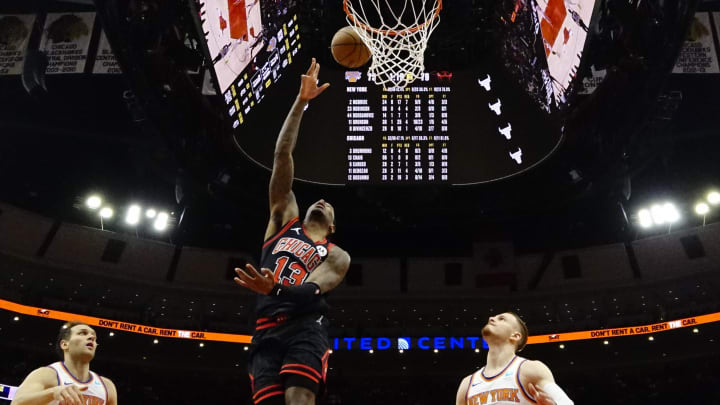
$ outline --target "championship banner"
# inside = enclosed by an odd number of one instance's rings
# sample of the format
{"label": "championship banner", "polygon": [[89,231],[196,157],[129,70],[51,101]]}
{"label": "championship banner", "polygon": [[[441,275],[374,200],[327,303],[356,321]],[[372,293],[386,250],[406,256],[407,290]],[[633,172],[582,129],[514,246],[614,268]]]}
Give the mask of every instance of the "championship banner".
{"label": "championship banner", "polygon": [[95,17],[95,12],[81,12],[77,13],[48,13],[39,49],[47,54],[49,64],[45,73],[50,74],[84,73]]}
{"label": "championship banner", "polygon": [[103,30],[100,37],[97,54],[96,55],[92,73],[95,74],[122,74],[121,70],[104,31]]}
{"label": "championship banner", "polygon": [[695,14],[694,18],[686,35],[686,39],[675,65],[672,73],[689,73],[693,74],[702,73],[720,73],[718,62],[718,54],[714,43],[709,13],[705,12],[700,12]]}
{"label": "championship banner", "polygon": [[[150,326],[70,313],[23,305],[0,299],[0,309],[26,315],[65,321],[80,321],[89,325],[135,333],[161,337],[249,344],[252,337],[247,335],[159,328]],[[595,330],[528,336],[527,344],[535,344],[619,337],[656,333],[720,321],[720,312],[710,314],[647,325]],[[446,337],[424,337],[416,338],[415,343],[409,338],[405,337],[393,338],[397,343],[399,349],[411,349],[413,345],[423,350],[452,348],[469,349],[485,348],[485,341],[480,337]],[[346,338],[334,338],[334,344],[335,348],[345,345],[350,350],[356,342],[360,344],[360,349],[377,347],[383,349],[392,344],[389,338]]]}
{"label": "championship banner", "polygon": [[23,66],[26,50],[36,16],[28,14],[22,14],[20,15],[0,15],[0,75],[17,75],[22,73]]}

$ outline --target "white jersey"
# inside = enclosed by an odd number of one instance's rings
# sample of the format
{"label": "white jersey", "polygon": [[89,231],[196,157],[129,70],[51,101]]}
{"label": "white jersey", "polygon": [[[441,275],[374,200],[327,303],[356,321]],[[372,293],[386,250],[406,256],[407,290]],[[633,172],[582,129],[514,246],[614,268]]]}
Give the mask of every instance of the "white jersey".
{"label": "white jersey", "polygon": [[466,405],[481,405],[485,404],[489,405],[530,404],[536,404],[535,400],[531,398],[527,390],[522,385],[519,379],[519,370],[521,365],[527,360],[516,355],[502,371],[495,375],[489,376],[484,373],[485,367],[472,374],[467,391],[466,398]]}
{"label": "white jersey", "polygon": [[[90,378],[86,381],[81,381],[74,377],[65,366],[63,362],[57,362],[48,366],[56,371],[58,379],[58,385],[67,385],[74,384],[88,387],[88,389],[82,392],[84,401],[84,405],[103,405],[107,403],[108,397],[107,390],[104,383],[99,375],[91,371],[90,372]],[[59,401],[53,401],[48,404],[51,405],[59,405]]]}

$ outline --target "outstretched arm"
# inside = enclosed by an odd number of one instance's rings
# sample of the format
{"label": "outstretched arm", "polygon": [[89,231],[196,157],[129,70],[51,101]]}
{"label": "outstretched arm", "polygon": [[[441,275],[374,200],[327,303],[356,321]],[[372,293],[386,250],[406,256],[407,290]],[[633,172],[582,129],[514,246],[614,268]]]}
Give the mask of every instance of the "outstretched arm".
{"label": "outstretched arm", "polygon": [[524,386],[528,388],[529,394],[536,400],[538,405],[573,405],[574,403],[560,387],[556,384],[553,376],[549,368],[543,363],[539,361],[526,361],[520,369],[520,379]]}
{"label": "outstretched arm", "polygon": [[316,97],[329,87],[328,82],[318,87],[317,83],[320,66],[313,57],[311,65],[306,74],[301,76],[301,87],[298,95],[284,123],[276,142],[273,165],[273,170],[270,182],[269,190],[270,220],[266,231],[265,240],[271,237],[285,224],[300,213],[292,190],[292,183],[294,176],[294,163],[292,155],[295,147],[304,110],[310,100]]}
{"label": "outstretched arm", "polygon": [[310,302],[320,295],[337,287],[342,281],[349,267],[350,257],[345,251],[334,245],[323,263],[314,270],[302,284],[294,286],[284,286],[275,282],[272,271],[264,267],[259,273],[256,268],[250,264],[246,264],[246,272],[236,267],[235,271],[238,276],[233,279],[237,284],[260,294],[280,296],[289,301],[300,303]]}

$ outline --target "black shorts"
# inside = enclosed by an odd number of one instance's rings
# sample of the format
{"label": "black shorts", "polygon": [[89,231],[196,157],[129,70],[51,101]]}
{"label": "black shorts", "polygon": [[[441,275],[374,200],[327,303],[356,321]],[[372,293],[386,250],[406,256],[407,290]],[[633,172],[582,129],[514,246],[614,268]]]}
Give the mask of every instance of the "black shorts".
{"label": "black shorts", "polygon": [[278,395],[283,395],[286,388],[293,386],[304,387],[317,394],[325,384],[329,352],[329,343],[327,329],[328,323],[324,316],[317,314],[308,314],[293,318],[287,318],[281,315],[276,317],[259,319],[252,341],[249,363],[249,371],[253,396],[253,403],[257,404]]}

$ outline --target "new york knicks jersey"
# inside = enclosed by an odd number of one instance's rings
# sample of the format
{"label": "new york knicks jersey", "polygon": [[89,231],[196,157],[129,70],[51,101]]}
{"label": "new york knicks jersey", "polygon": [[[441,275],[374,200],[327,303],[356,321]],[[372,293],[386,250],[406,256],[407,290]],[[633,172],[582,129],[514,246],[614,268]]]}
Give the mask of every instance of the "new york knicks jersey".
{"label": "new york knicks jersey", "polygon": [[[67,385],[74,384],[88,387],[86,391],[82,391],[83,400],[86,405],[102,405],[107,403],[108,395],[105,385],[100,376],[90,370],[90,379],[86,381],[80,381],[73,376],[65,366],[63,362],[57,362],[48,366],[56,371],[58,378],[58,385]],[[48,404],[51,405],[58,405],[60,401],[53,401]]]}
{"label": "new york knicks jersey", "polygon": [[479,370],[472,375],[469,383],[466,398],[466,405],[481,405],[485,404],[489,405],[530,404],[534,404],[537,402],[530,397],[526,388],[521,383],[519,377],[519,368],[526,359],[516,356],[502,371],[495,375],[489,376],[484,373],[485,367]]}
{"label": "new york knicks jersey", "polygon": [[[261,258],[261,268],[268,268],[273,272],[276,283],[288,286],[299,285],[305,282],[309,274],[319,266],[326,258],[332,246],[327,240],[315,242],[308,236],[302,223],[297,216],[283,226],[276,234],[264,243]],[[270,317],[281,313],[288,314],[295,314],[316,312],[325,313],[328,308],[323,296],[315,303],[301,307],[294,303],[285,301],[277,297],[264,295],[258,295],[256,313],[257,317]]]}

